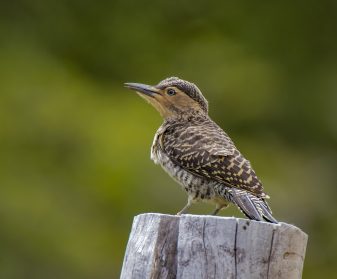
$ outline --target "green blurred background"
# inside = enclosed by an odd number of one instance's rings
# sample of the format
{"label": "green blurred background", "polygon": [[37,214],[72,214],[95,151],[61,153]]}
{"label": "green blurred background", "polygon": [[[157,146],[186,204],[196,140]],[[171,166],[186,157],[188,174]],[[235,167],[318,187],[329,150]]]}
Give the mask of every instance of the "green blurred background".
{"label": "green blurred background", "polygon": [[[153,135],[161,122],[160,115],[133,92],[123,88],[123,82],[140,82],[154,84],[166,77],[174,75],[195,82],[209,100],[211,117],[228,132],[242,152],[252,163],[271,198],[270,203],[277,219],[297,225],[310,235],[304,270],[304,278],[333,278],[337,271],[337,26],[337,2],[332,0],[310,1],[146,1],[71,1],[13,0],[0,3],[0,278],[118,278],[133,216],[145,212],[176,213],[185,204],[186,194],[161,169],[150,161],[149,156]],[[206,214],[214,209],[208,205],[195,205],[190,213]],[[221,215],[243,217],[236,208],[232,207]]]}

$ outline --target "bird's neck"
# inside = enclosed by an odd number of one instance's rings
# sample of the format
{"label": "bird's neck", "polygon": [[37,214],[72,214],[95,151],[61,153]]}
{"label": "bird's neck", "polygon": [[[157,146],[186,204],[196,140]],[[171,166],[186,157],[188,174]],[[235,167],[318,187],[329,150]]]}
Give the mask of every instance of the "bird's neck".
{"label": "bird's neck", "polygon": [[164,119],[164,123],[167,124],[179,123],[184,124],[203,121],[204,121],[210,118],[209,117],[208,114],[205,113],[200,111],[189,111],[185,113],[177,114],[173,115]]}

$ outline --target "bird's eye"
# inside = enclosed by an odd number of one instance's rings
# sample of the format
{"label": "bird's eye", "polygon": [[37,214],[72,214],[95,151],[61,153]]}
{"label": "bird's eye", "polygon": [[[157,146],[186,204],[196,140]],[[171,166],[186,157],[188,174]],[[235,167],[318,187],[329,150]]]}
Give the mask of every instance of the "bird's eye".
{"label": "bird's eye", "polygon": [[173,88],[169,88],[167,91],[167,94],[170,96],[172,96],[176,94],[176,92]]}

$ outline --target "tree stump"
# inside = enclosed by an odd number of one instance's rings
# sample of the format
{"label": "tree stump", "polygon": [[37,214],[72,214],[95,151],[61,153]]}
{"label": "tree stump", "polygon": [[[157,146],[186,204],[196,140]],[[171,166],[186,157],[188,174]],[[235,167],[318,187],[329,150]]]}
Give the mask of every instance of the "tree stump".
{"label": "tree stump", "polygon": [[284,223],[274,224],[231,217],[222,217],[203,215],[188,215],[176,216],[152,213],[146,213],[135,217],[126,250],[121,275],[121,279],[136,279],[175,278],[179,279],[234,278],[273,278],[296,279],[301,277],[308,236],[297,227]]}

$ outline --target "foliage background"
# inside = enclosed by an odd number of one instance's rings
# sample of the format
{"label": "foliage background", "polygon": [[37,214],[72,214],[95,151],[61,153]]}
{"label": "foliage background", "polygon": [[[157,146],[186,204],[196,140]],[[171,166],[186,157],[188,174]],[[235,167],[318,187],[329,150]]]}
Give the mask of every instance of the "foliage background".
{"label": "foliage background", "polygon": [[[145,212],[175,213],[185,204],[186,194],[158,167],[149,160],[149,150],[154,132],[161,123],[159,115],[132,92],[123,88],[124,81],[154,84],[166,77],[174,75],[197,83],[210,102],[210,115],[229,133],[243,153],[249,158],[272,198],[270,202],[277,219],[299,226],[310,235],[303,278],[332,278],[336,275],[337,247],[337,182],[337,2],[332,0],[310,1],[175,1],[126,0],[122,1],[69,1],[13,0],[0,3],[0,273],[1,278],[118,278],[133,216]],[[206,205],[194,205],[192,213],[208,213],[213,209]],[[232,207],[221,214],[242,216]]]}

